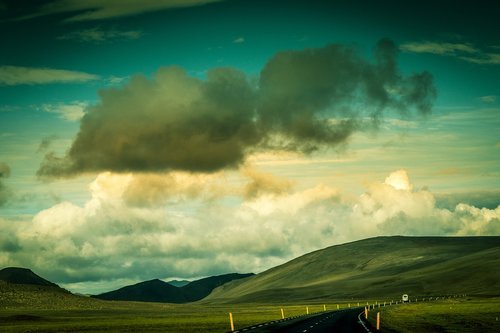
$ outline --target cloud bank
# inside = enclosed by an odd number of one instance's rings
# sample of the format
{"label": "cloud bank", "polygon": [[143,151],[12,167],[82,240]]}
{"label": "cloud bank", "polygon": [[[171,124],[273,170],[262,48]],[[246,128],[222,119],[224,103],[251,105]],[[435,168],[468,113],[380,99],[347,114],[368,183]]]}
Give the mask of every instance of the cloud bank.
{"label": "cloud bank", "polygon": [[[496,65],[500,64],[500,54],[496,52],[482,50],[469,43],[457,43],[439,42],[423,41],[421,42],[409,42],[405,43],[400,46],[401,50],[406,52],[435,54],[443,56],[452,56],[467,62],[483,65]],[[491,48],[495,50],[495,47]]]}
{"label": "cloud bank", "polygon": [[81,123],[80,130],[66,156],[47,155],[38,170],[38,175],[44,177],[65,177],[87,172],[111,171],[116,172],[142,171],[154,172],[175,170],[201,172],[210,172],[239,167],[250,153],[271,149],[308,152],[344,144],[354,131],[375,126],[385,110],[394,110],[406,115],[412,111],[425,114],[429,112],[436,94],[431,75],[425,71],[405,77],[399,73],[396,60],[398,49],[391,40],[381,40],[374,49],[375,62],[364,59],[354,47],[334,44],[322,48],[280,52],[270,59],[261,72],[258,83],[254,83],[240,70],[229,68],[210,69],[205,80],[189,76],[186,71],[178,67],[161,67],[152,79],[136,74],[125,87],[100,90],[100,103],[87,109]]}
{"label": "cloud bank", "polygon": [[498,235],[500,231],[500,206],[490,209],[460,203],[449,209],[437,207],[435,197],[430,191],[413,187],[405,169],[390,173],[385,181],[373,182],[361,196],[352,196],[326,184],[317,184],[307,188],[283,191],[259,191],[243,200],[236,200],[232,193],[243,193],[253,180],[237,185],[227,182],[223,174],[212,175],[184,173],[153,175],[101,173],[90,185],[91,199],[82,206],[64,202],[38,213],[31,222],[14,222],[0,219],[2,230],[0,254],[0,266],[21,265],[32,268],[57,282],[70,283],[100,281],[127,278],[139,280],[174,277],[188,278],[234,271],[261,271],[309,251],[344,242],[380,235]]}
{"label": "cloud bank", "polygon": [[10,199],[12,195],[11,191],[8,187],[3,184],[3,179],[8,178],[10,175],[10,169],[8,165],[4,163],[0,163],[0,207],[6,204]]}
{"label": "cloud bank", "polygon": [[42,84],[65,83],[83,83],[100,79],[98,75],[91,74],[83,72],[67,70],[46,68],[23,67],[17,66],[0,66],[0,85],[12,86],[17,85],[31,85]]}
{"label": "cloud bank", "polygon": [[35,13],[19,18],[20,19],[25,19],[61,13],[73,13],[66,21],[71,22],[102,20],[135,15],[175,8],[192,7],[222,1],[220,0],[143,0],[139,1],[133,0],[56,0],[44,5]]}
{"label": "cloud bank", "polygon": [[57,37],[58,40],[74,40],[80,42],[88,42],[97,44],[115,41],[120,40],[133,40],[137,39],[141,37],[143,33],[138,30],[131,30],[125,31],[114,29],[104,29],[100,27],[96,27],[92,28],[82,30],[73,31]]}
{"label": "cloud bank", "polygon": [[70,103],[64,104],[60,103],[56,104],[44,104],[40,106],[40,109],[45,112],[58,114],[62,119],[69,121],[77,121],[81,119],[84,115],[84,111],[88,104],[85,102],[79,101],[75,101]]}

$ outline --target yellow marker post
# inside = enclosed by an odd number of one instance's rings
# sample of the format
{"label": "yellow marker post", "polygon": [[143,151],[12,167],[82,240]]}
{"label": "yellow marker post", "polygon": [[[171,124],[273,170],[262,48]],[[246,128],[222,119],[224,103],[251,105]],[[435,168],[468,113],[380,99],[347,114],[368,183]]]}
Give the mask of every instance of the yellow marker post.
{"label": "yellow marker post", "polygon": [[339,308],[339,304],[337,304],[337,310],[339,310],[340,306]]}
{"label": "yellow marker post", "polygon": [[351,304],[349,302],[348,305],[349,309],[351,306]]}
{"label": "yellow marker post", "polygon": [[323,306],[324,310],[325,312],[326,310],[326,305]]}
{"label": "yellow marker post", "polygon": [[368,318],[368,309],[366,306],[364,310],[365,316],[366,321]]}
{"label": "yellow marker post", "polygon": [[309,314],[309,309],[307,305],[306,308],[306,314]]}
{"label": "yellow marker post", "polygon": [[380,330],[380,312],[377,312],[376,323],[376,329],[379,330]]}
{"label": "yellow marker post", "polygon": [[284,311],[282,307],[281,309],[281,313],[282,319],[286,318],[284,316]]}
{"label": "yellow marker post", "polygon": [[230,311],[229,315],[230,323],[231,331],[234,331],[234,325],[232,313]]}

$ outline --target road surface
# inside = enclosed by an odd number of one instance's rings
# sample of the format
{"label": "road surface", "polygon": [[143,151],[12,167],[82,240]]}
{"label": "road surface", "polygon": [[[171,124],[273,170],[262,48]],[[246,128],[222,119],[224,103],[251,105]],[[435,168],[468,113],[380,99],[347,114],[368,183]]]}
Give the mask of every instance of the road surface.
{"label": "road surface", "polygon": [[278,321],[260,324],[245,328],[235,330],[234,333],[267,333],[271,332],[278,333],[325,333],[329,332],[364,333],[375,331],[370,328],[367,323],[361,324],[359,320],[361,314],[365,309],[361,307],[357,307],[336,311],[331,311],[302,316]]}

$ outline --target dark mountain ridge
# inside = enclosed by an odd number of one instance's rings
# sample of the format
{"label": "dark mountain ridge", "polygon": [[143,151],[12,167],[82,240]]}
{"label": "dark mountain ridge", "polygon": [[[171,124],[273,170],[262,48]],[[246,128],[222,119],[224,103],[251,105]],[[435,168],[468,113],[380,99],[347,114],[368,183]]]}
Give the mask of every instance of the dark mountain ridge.
{"label": "dark mountain ridge", "polygon": [[8,267],[0,270],[0,280],[10,283],[15,284],[22,284],[42,286],[59,287],[58,285],[47,280],[39,276],[30,270],[31,269],[16,267]]}
{"label": "dark mountain ridge", "polygon": [[134,301],[154,302],[177,303],[184,303],[197,301],[202,299],[211,293],[214,288],[221,286],[226,283],[238,279],[242,279],[254,275],[253,273],[245,274],[231,273],[222,275],[209,277],[191,282],[181,287],[177,287],[158,279],[154,279],[123,287],[119,289],[93,296],[91,297],[107,300]]}

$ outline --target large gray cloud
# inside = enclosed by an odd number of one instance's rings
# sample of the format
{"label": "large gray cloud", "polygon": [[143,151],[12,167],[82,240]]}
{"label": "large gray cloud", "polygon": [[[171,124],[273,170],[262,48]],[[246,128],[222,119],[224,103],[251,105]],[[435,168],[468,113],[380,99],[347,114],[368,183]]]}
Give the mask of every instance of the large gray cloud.
{"label": "large gray cloud", "polygon": [[353,47],[333,44],[323,48],[281,52],[275,55],[267,64],[261,72],[259,98],[260,98],[259,113],[261,125],[272,130],[293,138],[303,148],[315,149],[322,144],[337,144],[344,141],[360,126],[357,121],[359,116],[371,116],[375,122],[385,109],[392,108],[404,113],[413,108],[423,113],[430,112],[432,102],[436,94],[431,75],[427,71],[404,78],[398,71],[396,62],[397,48],[392,41],[383,38],[375,47],[375,63],[367,62]]}
{"label": "large gray cloud", "polygon": [[264,66],[257,85],[253,85],[243,72],[235,69],[218,68],[208,71],[206,80],[190,77],[183,69],[176,67],[161,68],[151,80],[139,74],[121,89],[105,89],[100,92],[101,102],[88,109],[81,121],[80,131],[66,156],[58,157],[53,154],[47,154],[38,172],[40,176],[56,177],[73,175],[84,172],[113,171],[152,171],[177,170],[209,172],[239,166],[249,153],[264,149],[283,149],[307,152],[344,143],[355,130],[363,129],[367,118],[372,119],[370,126],[377,123],[384,110],[392,109],[406,114],[413,110],[423,113],[429,112],[436,94],[431,75],[425,72],[406,77],[399,73],[396,62],[397,48],[392,41],[382,40],[375,46],[375,61],[371,62],[360,55],[353,46],[329,45],[323,48],[278,53]]}

